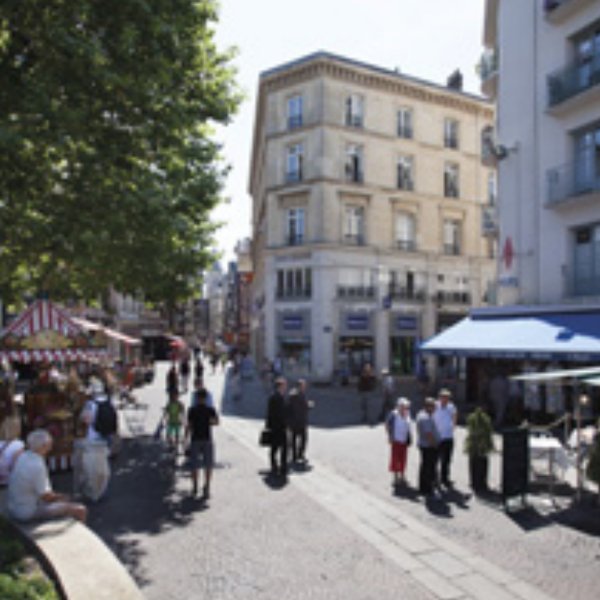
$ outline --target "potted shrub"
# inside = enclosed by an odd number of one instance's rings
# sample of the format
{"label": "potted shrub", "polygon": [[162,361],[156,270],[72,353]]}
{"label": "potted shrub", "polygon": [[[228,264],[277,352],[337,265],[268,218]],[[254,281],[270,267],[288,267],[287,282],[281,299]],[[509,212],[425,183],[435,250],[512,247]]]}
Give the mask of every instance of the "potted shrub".
{"label": "potted shrub", "polygon": [[471,487],[476,493],[488,491],[487,478],[488,474],[489,454],[494,450],[493,439],[493,429],[490,417],[478,406],[474,412],[469,415],[466,420],[467,432],[465,443],[465,451],[469,457],[469,468]]}

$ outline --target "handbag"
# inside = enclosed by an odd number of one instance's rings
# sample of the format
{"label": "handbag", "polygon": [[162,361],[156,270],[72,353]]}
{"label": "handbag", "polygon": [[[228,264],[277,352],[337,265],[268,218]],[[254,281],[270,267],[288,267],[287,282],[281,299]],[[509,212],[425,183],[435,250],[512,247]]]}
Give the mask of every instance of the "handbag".
{"label": "handbag", "polygon": [[262,446],[270,446],[272,442],[272,433],[270,429],[265,428],[261,432],[259,438],[259,445]]}
{"label": "handbag", "polygon": [[165,420],[161,419],[158,424],[154,432],[153,436],[156,441],[160,440],[162,436],[164,428],[164,421]]}

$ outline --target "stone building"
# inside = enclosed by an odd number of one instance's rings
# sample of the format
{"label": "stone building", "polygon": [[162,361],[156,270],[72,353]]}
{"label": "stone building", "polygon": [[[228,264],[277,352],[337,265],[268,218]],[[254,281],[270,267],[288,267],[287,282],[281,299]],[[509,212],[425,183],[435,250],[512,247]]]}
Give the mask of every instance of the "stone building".
{"label": "stone building", "polygon": [[252,346],[257,362],[282,358],[287,374],[305,374],[325,382],[344,369],[356,373],[365,362],[409,376],[416,372],[416,352],[419,342],[460,319],[470,307],[487,303],[490,283],[495,279],[495,232],[485,220],[485,209],[495,194],[495,170],[481,163],[481,133],[495,122],[492,104],[481,97],[463,92],[461,75],[455,72],[446,87],[321,51],[260,74],[249,185],[253,203],[253,261]]}

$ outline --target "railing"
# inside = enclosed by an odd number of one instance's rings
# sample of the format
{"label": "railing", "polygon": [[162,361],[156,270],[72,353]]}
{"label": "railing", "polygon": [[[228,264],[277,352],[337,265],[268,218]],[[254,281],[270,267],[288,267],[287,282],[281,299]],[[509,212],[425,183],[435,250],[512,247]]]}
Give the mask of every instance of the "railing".
{"label": "railing", "polygon": [[450,291],[438,290],[433,299],[439,303],[449,303],[465,305],[471,305],[471,295],[469,292],[457,291]]}
{"label": "railing", "polygon": [[499,52],[495,49],[493,50],[488,50],[482,54],[477,70],[482,82],[486,81],[498,73],[499,65]]}
{"label": "railing", "polygon": [[356,300],[373,300],[375,297],[375,286],[352,286],[338,285],[337,290],[337,295],[339,299]]}
{"label": "railing", "polygon": [[296,170],[294,171],[287,171],[286,174],[286,182],[289,183],[293,183],[302,181],[302,171],[300,170]]}
{"label": "railing", "polygon": [[343,237],[343,241],[345,244],[354,245],[364,245],[365,241],[364,238],[362,234],[345,234]]}
{"label": "railing", "polygon": [[481,230],[483,235],[497,234],[498,230],[498,217],[496,208],[493,206],[485,206],[482,208],[481,219]]}
{"label": "railing", "polygon": [[413,131],[412,127],[404,126],[398,126],[397,131],[397,136],[406,139],[412,139],[413,137]]}
{"label": "railing", "polygon": [[414,184],[412,178],[404,176],[402,177],[398,177],[397,186],[398,189],[408,191],[413,191],[414,189]]}
{"label": "railing", "polygon": [[303,123],[302,115],[296,115],[292,116],[288,116],[288,129],[293,129],[301,127]]}
{"label": "railing", "polygon": [[592,153],[590,153],[590,158],[578,160],[579,161],[551,169],[547,171],[547,204],[551,206],[562,202],[570,198],[574,198],[581,195],[593,192],[600,191],[600,173],[596,168]]}
{"label": "railing", "polygon": [[276,300],[301,300],[311,298],[312,292],[311,288],[296,290],[297,289],[288,290],[276,290]]}
{"label": "railing", "polygon": [[396,247],[401,250],[409,252],[415,252],[416,250],[416,243],[414,240],[398,239],[400,240],[396,240]]}
{"label": "railing", "polygon": [[346,114],[345,122],[346,126],[361,128],[363,127],[363,119],[362,115],[352,114]]}
{"label": "railing", "polygon": [[461,254],[460,247],[458,244],[444,244],[443,247],[443,251],[445,255],[450,256],[457,256]]}
{"label": "railing", "polygon": [[599,84],[600,82],[600,53],[593,57],[591,61],[583,64],[571,65],[548,76],[548,103],[551,108]]}
{"label": "railing", "polygon": [[426,291],[423,289],[407,288],[392,286],[391,285],[388,291],[388,296],[393,299],[404,300],[412,300],[416,301],[421,302],[425,301],[426,297]]}
{"label": "railing", "polygon": [[300,234],[291,234],[286,237],[286,239],[287,245],[292,246],[299,245],[303,245],[304,243],[304,236]]}
{"label": "railing", "polygon": [[445,135],[444,138],[444,146],[447,148],[453,149],[457,149],[458,147],[458,137],[455,135]]}

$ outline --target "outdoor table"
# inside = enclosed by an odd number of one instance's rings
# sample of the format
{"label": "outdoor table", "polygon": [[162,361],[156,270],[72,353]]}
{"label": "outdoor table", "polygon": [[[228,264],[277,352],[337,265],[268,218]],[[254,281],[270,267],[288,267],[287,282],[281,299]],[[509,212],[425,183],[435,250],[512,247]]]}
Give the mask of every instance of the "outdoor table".
{"label": "outdoor table", "polygon": [[549,491],[551,496],[554,497],[554,466],[557,461],[564,469],[568,464],[568,459],[564,448],[561,443],[557,438],[549,436],[530,436],[529,439],[530,454],[531,458],[538,458],[546,453],[548,457],[548,471],[550,476]]}

